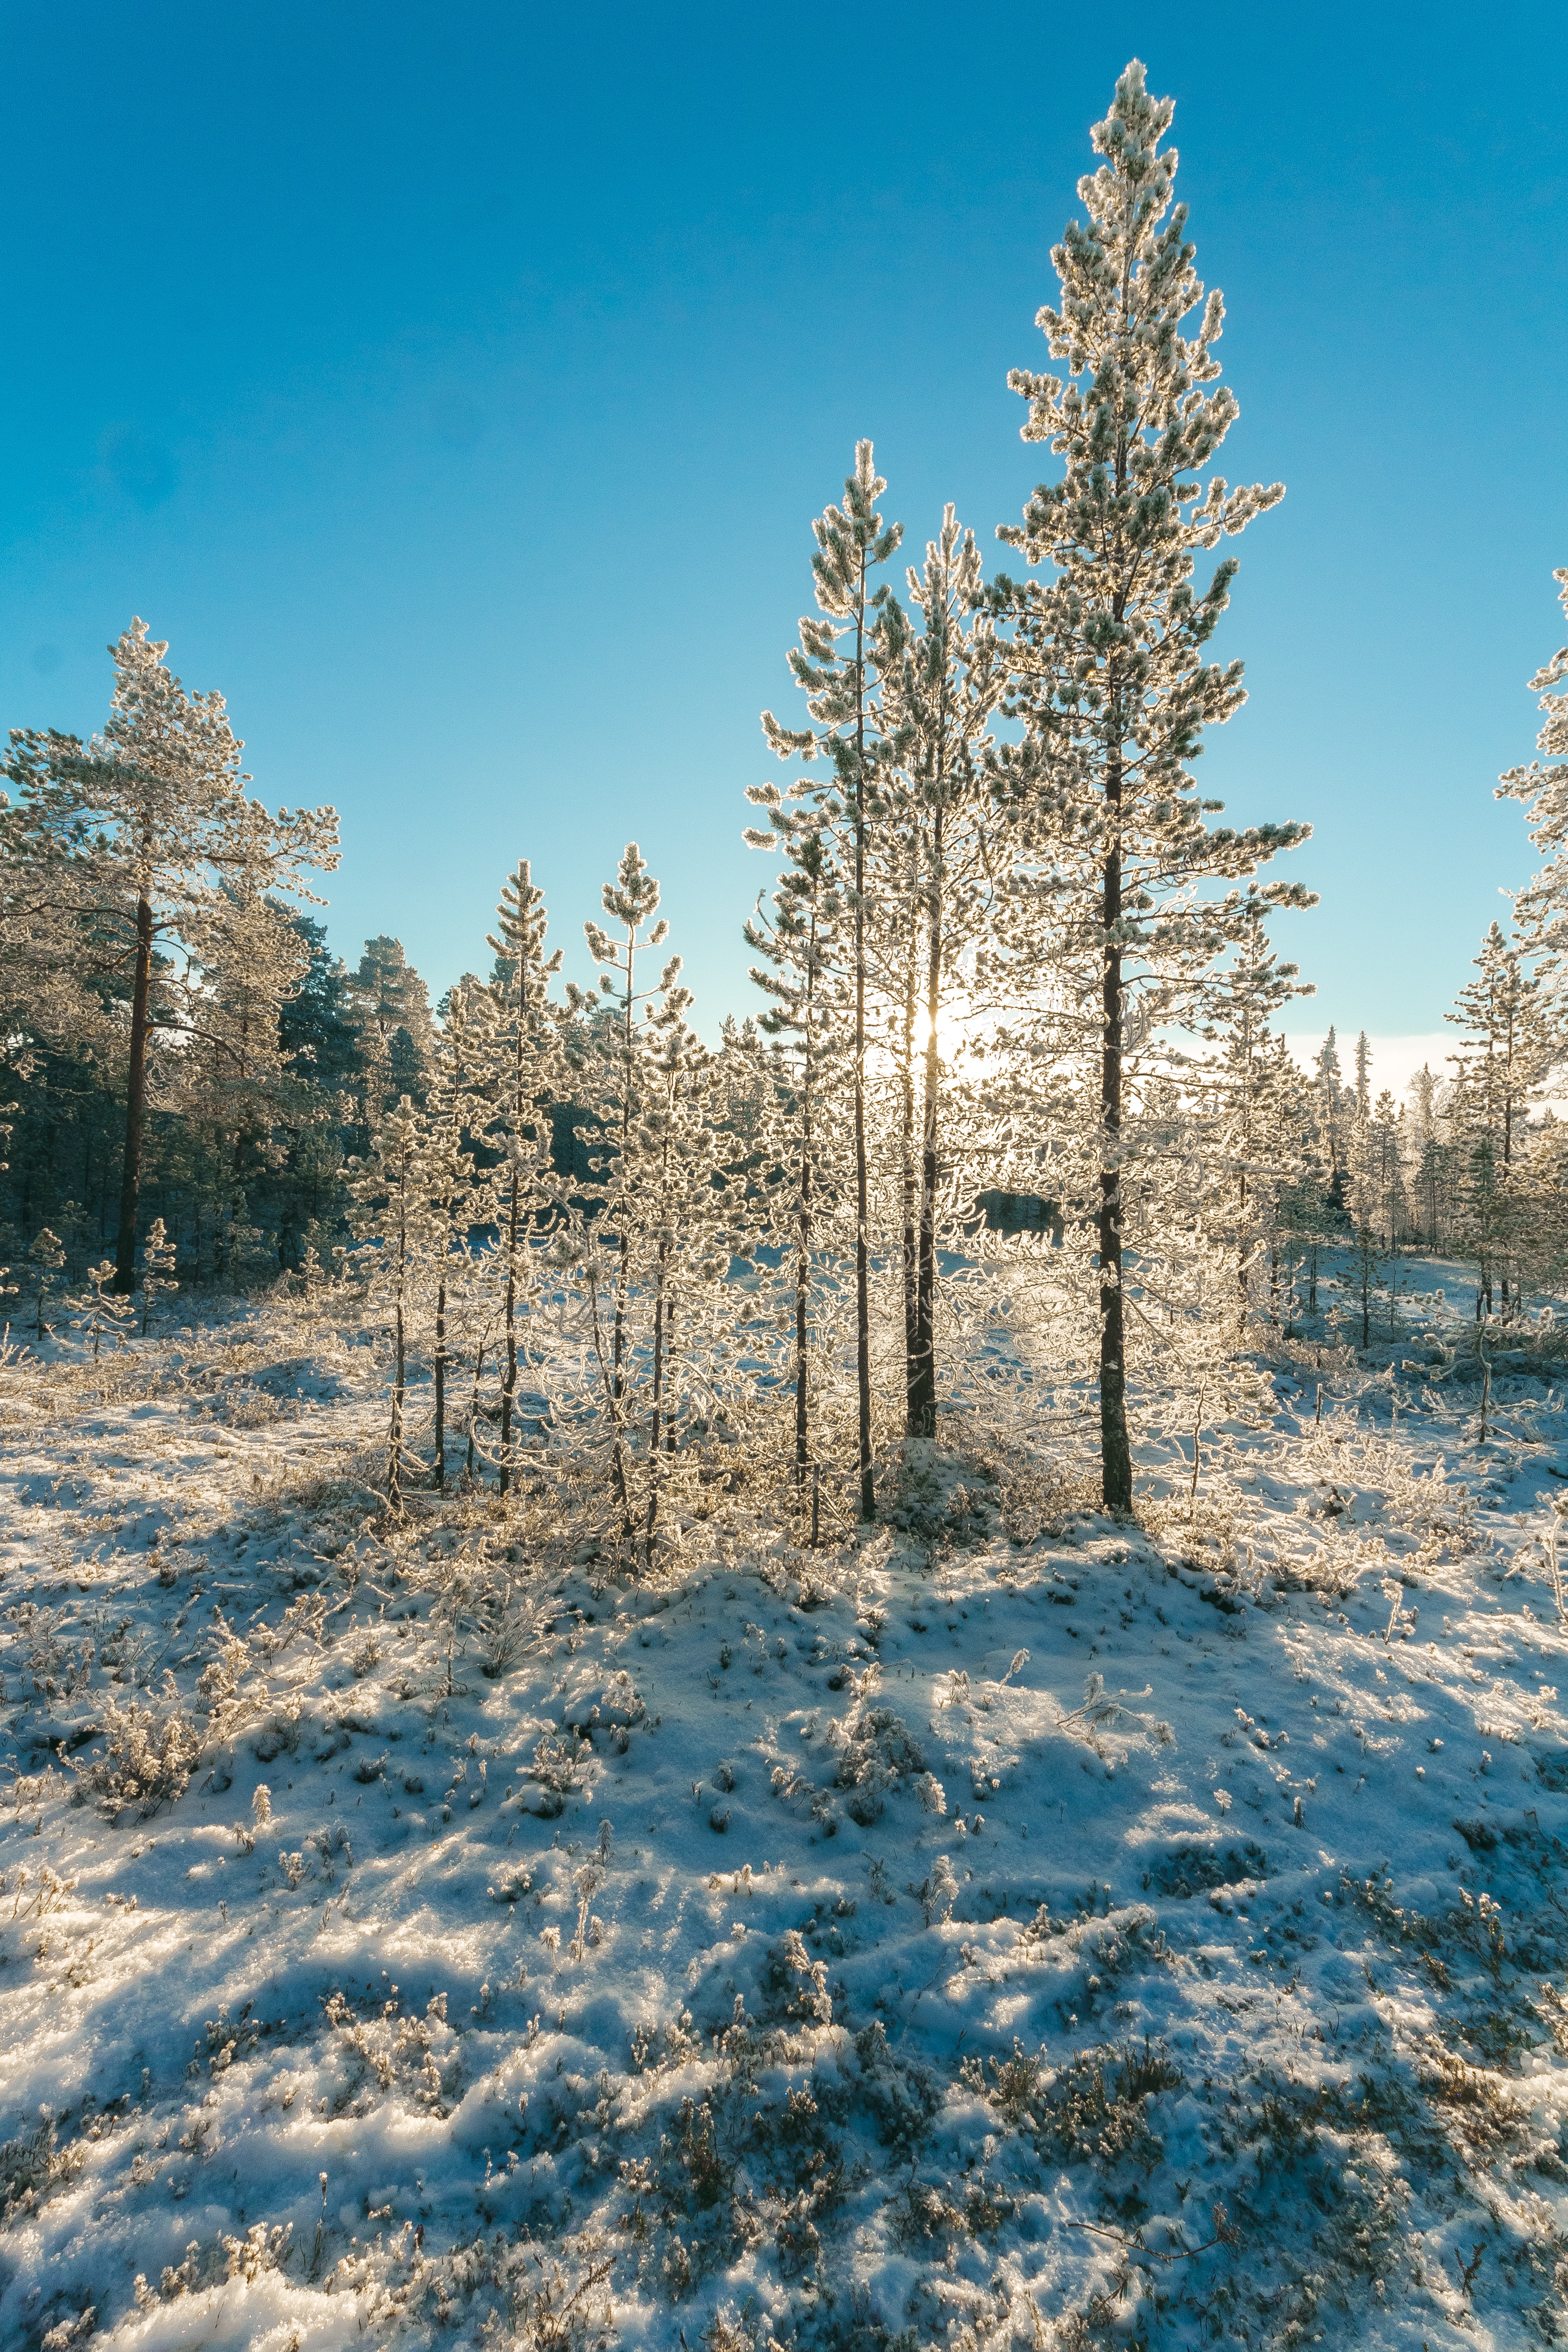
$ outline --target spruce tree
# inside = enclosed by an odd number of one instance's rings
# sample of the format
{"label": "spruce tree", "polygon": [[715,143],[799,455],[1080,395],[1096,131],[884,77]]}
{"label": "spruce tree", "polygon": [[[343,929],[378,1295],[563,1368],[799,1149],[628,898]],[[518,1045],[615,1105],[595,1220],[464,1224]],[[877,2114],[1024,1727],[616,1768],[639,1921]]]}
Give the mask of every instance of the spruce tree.
{"label": "spruce tree", "polygon": [[[1141,63],[1122,74],[1109,116],[1092,133],[1103,164],[1079,184],[1088,220],[1071,222],[1053,257],[1062,286],[1061,308],[1043,307],[1037,320],[1064,376],[1018,370],[1009,381],[1030,405],[1024,437],[1051,444],[1062,476],[1039,488],[1004,541],[1051,576],[996,583],[996,611],[1010,626],[1011,710],[1026,723],[1070,886],[1068,932],[1073,989],[1097,998],[1100,1391],[1103,1489],[1107,1508],[1131,1509],[1132,1472],[1127,1418],[1124,1168],[1129,1145],[1126,1061],[1142,997],[1151,994],[1166,1022],[1188,1013],[1214,955],[1250,916],[1245,895],[1206,900],[1198,886],[1214,877],[1234,880],[1307,836],[1301,824],[1211,829],[1188,772],[1206,727],[1229,719],[1243,699],[1240,665],[1211,663],[1206,648],[1228,604],[1235,562],[1225,559],[1200,585],[1197,562],[1281,498],[1281,485],[1231,488],[1208,467],[1238,412],[1234,395],[1217,383],[1223,302],[1197,278],[1184,206],[1173,207],[1176,152],[1161,145],[1175,113],[1171,101],[1149,97]],[[1274,885],[1257,895],[1267,904],[1307,902],[1301,890]],[[1184,336],[1181,323],[1202,302],[1197,335]]]}

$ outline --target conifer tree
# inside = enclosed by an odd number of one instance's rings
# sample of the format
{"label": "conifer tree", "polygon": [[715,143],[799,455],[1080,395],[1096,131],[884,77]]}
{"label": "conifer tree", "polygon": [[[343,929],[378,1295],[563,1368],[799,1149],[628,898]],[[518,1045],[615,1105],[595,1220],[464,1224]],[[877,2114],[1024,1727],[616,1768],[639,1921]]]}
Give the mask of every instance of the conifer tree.
{"label": "conifer tree", "polygon": [[1219,1048],[1206,1074],[1216,1111],[1209,1145],[1225,1174],[1224,1200],[1208,1210],[1206,1220],[1214,1240],[1226,1242],[1234,1257],[1236,1295],[1234,1330],[1238,1346],[1244,1345],[1252,1268],[1270,1248],[1270,1313],[1278,1319],[1281,1196],[1300,1165],[1301,1083],[1283,1040],[1272,1034],[1270,1022],[1292,997],[1310,992],[1299,981],[1299,966],[1281,961],[1270,949],[1259,907],[1255,902],[1231,957],[1217,975],[1198,1033]]}
{"label": "conifer tree", "polygon": [[166,1234],[162,1217],[154,1220],[141,1249],[141,1335],[147,1335],[159,1296],[172,1296],[180,1286],[175,1277],[176,1248]]}
{"label": "conifer tree", "polygon": [[446,1238],[436,1227],[431,1207],[433,1186],[425,1121],[411,1098],[405,1096],[374,1126],[369,1155],[349,1163],[353,1227],[361,1241],[360,1265],[371,1301],[384,1304],[391,1328],[393,1353],[386,1470],[388,1508],[402,1514],[403,1477],[413,1465],[405,1444],[407,1366],[420,1273],[433,1243]]}
{"label": "conifer tree", "polygon": [[884,523],[875,505],[888,486],[874,471],[873,443],[857,442],[854,473],[847,478],[842,504],[830,508],[812,524],[818,549],[811,561],[816,601],[824,618],[803,617],[799,625],[800,644],[789,656],[793,676],[807,696],[813,728],[791,730],[765,711],[761,720],[769,745],[780,758],[810,761],[823,753],[833,762],[833,785],[821,791],[822,804],[846,824],[849,838],[846,878],[851,909],[853,1007],[852,1078],[856,1218],[855,1270],[859,1516],[869,1522],[877,1513],[872,1444],[869,1154],[867,1125],[867,872],[882,753],[875,656],[876,624],[892,598],[887,583],[872,584],[872,576],[897,551],[903,526]]}
{"label": "conifer tree", "polygon": [[777,1049],[782,1179],[772,1204],[785,1229],[792,1260],[794,1456],[798,1496],[802,1496],[812,1459],[811,1397],[813,1270],[820,1235],[831,1207],[839,1156],[833,1148],[832,1123],[847,1061],[841,1041],[853,1003],[844,997],[841,935],[846,911],[827,819],[820,807],[789,807],[775,785],[748,788],[748,799],[770,812],[771,826],[748,828],[746,838],[754,846],[771,850],[783,843],[791,861],[773,893],[769,916],[759,907],[745,927],[746,941],[765,961],[750,969],[753,982],[772,1000],[757,1024]]}
{"label": "conifer tree", "polygon": [[898,786],[884,786],[884,826],[901,857],[914,919],[898,926],[909,975],[900,993],[919,1018],[900,1042],[913,1080],[913,1045],[920,1045],[919,1133],[911,1135],[912,1214],[906,1214],[907,1320],[905,1360],[906,1430],[911,1438],[931,1440],[936,1426],[937,1195],[943,1160],[944,1027],[963,954],[984,935],[992,895],[978,828],[991,719],[1005,685],[993,622],[985,610],[978,548],[948,505],[938,538],[926,545],[925,564],[906,574],[918,625],[887,635],[881,659]]}
{"label": "conifer tree", "polygon": [[1470,1156],[1469,1198],[1473,1234],[1487,1236],[1486,1271],[1482,1286],[1490,1313],[1493,1264],[1500,1278],[1502,1312],[1510,1312],[1511,1276],[1507,1255],[1498,1255],[1501,1237],[1511,1223],[1512,1170],[1531,1106],[1538,1101],[1556,1054],[1551,1026],[1543,1008],[1543,976],[1529,969],[1518,941],[1511,941],[1494,920],[1474,965],[1479,976],[1460,992],[1455,1011],[1444,1016],[1462,1033],[1459,1052],[1449,1057],[1456,1066]]}
{"label": "conifer tree", "polygon": [[88,1291],[75,1302],[78,1311],[73,1317],[73,1326],[91,1340],[94,1361],[99,1360],[101,1340],[107,1336],[120,1345],[128,1335],[135,1311],[129,1298],[114,1288],[116,1271],[114,1262],[106,1258],[87,1270]]}
{"label": "conifer tree", "polygon": [[[162,663],[166,649],[138,618],[113,648],[116,678],[110,715],[102,734],[88,743],[56,731],[13,730],[3,769],[22,793],[9,824],[9,848],[48,883],[80,934],[80,955],[100,972],[128,978],[131,989],[125,1118],[115,1284],[122,1295],[132,1288],[146,1112],[149,1039],[154,1024],[189,1032],[201,1026],[211,976],[221,959],[225,914],[236,893],[274,910],[270,925],[249,932],[250,952],[277,958],[249,976],[279,1003],[296,971],[282,937],[289,919],[272,895],[283,889],[308,898],[302,874],[338,864],[336,815],[329,808],[271,814],[249,796],[222,695],[188,692]],[[197,971],[182,984],[180,970],[189,961]]]}
{"label": "conifer tree", "polygon": [[[476,1189],[473,1154],[463,1148],[483,1083],[487,1028],[475,1017],[478,990],[459,987],[451,993],[443,1029],[437,1040],[428,1112],[426,1170],[435,1265],[432,1360],[434,1413],[432,1439],[432,1484],[440,1492],[445,1486],[447,1377],[451,1359],[448,1312],[454,1271],[464,1264],[464,1244],[469,1224],[490,1214],[494,1198]],[[507,1465],[510,1434],[508,1426],[502,1464]]]}
{"label": "conifer tree", "polygon": [[[1568,942],[1568,647],[1565,644],[1529,681],[1544,716],[1537,739],[1538,759],[1508,771],[1500,779],[1496,796],[1514,799],[1524,804],[1527,828],[1536,851],[1545,853],[1545,865],[1516,899],[1517,922],[1530,955],[1553,955]],[[1554,572],[1564,611],[1568,613],[1568,566]]]}
{"label": "conifer tree", "polygon": [[549,982],[561,969],[561,951],[544,954],[548,925],[543,892],[532,883],[530,863],[523,859],[504,884],[497,909],[497,934],[486,937],[496,959],[492,1055],[497,1110],[486,1133],[503,1148],[504,1162],[498,1176],[505,1274],[501,1337],[504,1360],[501,1403],[499,1483],[502,1495],[508,1493],[514,1475],[514,1427],[519,1376],[518,1299],[528,1286],[528,1255],[540,1225],[559,1219],[561,1204],[551,1158],[551,1106],[561,1091],[564,1067],[558,1019],[548,997]]}
{"label": "conifer tree", "polygon": [[[669,923],[657,916],[660,888],[633,841],[622,853],[615,882],[602,887],[603,911],[620,927],[619,939],[592,920],[584,926],[591,954],[601,966],[600,1002],[569,983],[568,1005],[582,1024],[591,1123],[577,1129],[588,1148],[595,1219],[580,1264],[587,1292],[594,1350],[611,1426],[612,1469],[626,1536],[635,1540],[638,1516],[632,1492],[630,1446],[628,1354],[632,1305],[633,1235],[638,1224],[636,1129],[645,1106],[647,1074],[637,1014],[656,992],[637,986],[639,957],[665,944]],[[614,1254],[607,1333],[601,1309],[606,1247]],[[666,968],[665,980],[673,985],[679,965]]]}
{"label": "conifer tree", "polygon": [[[1069,937],[1078,993],[1093,985],[1098,999],[1100,1383],[1103,1487],[1108,1508],[1131,1508],[1132,1474],[1127,1419],[1124,1168],[1129,1145],[1125,1064],[1140,996],[1155,994],[1166,1021],[1184,1017],[1216,952],[1249,917],[1247,896],[1204,899],[1202,880],[1241,877],[1307,835],[1301,824],[1210,829],[1188,772],[1205,727],[1228,719],[1243,700],[1240,664],[1214,665],[1205,649],[1228,604],[1235,562],[1220,561],[1205,586],[1195,582],[1197,560],[1280,499],[1281,486],[1229,488],[1218,474],[1200,480],[1239,411],[1233,394],[1217,383],[1223,302],[1197,278],[1184,205],[1172,210],[1176,154],[1162,143],[1175,108],[1147,94],[1143,66],[1134,61],[1120,79],[1110,114],[1092,133],[1103,163],[1078,189],[1089,217],[1070,224],[1053,257],[1063,287],[1061,309],[1042,308],[1038,320],[1064,377],[1018,370],[1009,381],[1030,404],[1025,438],[1048,442],[1063,465],[1061,479],[1040,487],[1004,541],[1052,577],[996,583],[996,612],[1011,625],[1012,709],[1027,722],[1071,887]],[[1259,894],[1265,904],[1306,903],[1301,890],[1273,885]],[[1201,301],[1201,324],[1189,339],[1181,324]]]}
{"label": "conifer tree", "polygon": [[26,1276],[32,1294],[33,1320],[36,1338],[40,1345],[46,1336],[45,1312],[47,1295],[67,1262],[67,1254],[58,1237],[46,1224],[30,1245]]}

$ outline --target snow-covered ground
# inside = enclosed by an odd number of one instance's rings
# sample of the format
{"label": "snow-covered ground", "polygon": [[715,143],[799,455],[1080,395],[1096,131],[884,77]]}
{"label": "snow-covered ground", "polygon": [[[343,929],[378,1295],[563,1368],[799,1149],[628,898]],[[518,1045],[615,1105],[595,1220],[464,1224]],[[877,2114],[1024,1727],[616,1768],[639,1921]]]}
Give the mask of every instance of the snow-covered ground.
{"label": "snow-covered ground", "polygon": [[0,2343],[6,2347],[697,2346],[1132,2345],[1523,2346],[1568,2336],[1568,1763],[1550,1543],[1568,1418],[1545,1378],[1499,1372],[1491,1442],[1477,1444],[1475,1384],[1434,1378],[1422,1343],[1320,1375],[1304,1348],[1276,1367],[1278,1414],[1207,1454],[1195,1510],[1173,1454],[1138,1528],[1031,1501],[1021,1474],[950,1460],[866,1541],[812,1554],[737,1508],[688,1532],[686,1566],[659,1587],[609,1582],[562,1552],[539,1497],[413,1497],[405,1528],[387,1524],[373,1494],[385,1365],[355,1328],[266,1302],[89,1367],[64,1346],[0,1371],[0,1570],[6,1775],[0,1823]]}

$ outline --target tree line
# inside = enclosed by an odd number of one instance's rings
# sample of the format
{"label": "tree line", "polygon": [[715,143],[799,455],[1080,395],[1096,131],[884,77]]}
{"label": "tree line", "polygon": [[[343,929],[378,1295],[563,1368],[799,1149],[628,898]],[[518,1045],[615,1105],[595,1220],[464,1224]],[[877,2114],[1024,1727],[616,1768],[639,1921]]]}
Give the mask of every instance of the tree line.
{"label": "tree line", "polygon": [[1232,827],[1193,774],[1205,735],[1244,700],[1240,664],[1212,650],[1237,568],[1223,546],[1280,501],[1281,484],[1230,486],[1215,463],[1239,410],[1218,363],[1224,302],[1199,281],[1168,135],[1174,112],[1134,62],[1121,78],[1054,262],[1061,289],[1037,318],[1051,366],[1009,378],[1052,462],[988,578],[977,538],[950,508],[912,565],[869,440],[813,530],[810,610],[789,654],[797,706],[761,723],[782,776],[749,787],[751,840],[771,873],[746,924],[758,1009],[705,1042],[641,850],[629,844],[585,933],[596,983],[565,983],[529,864],[505,878],[486,974],[465,974],[434,1007],[395,940],[373,940],[350,972],[307,910],[339,855],[331,809],[268,812],[249,792],[222,696],[186,690],[139,619],[117,644],[111,715],[99,737],[14,731],[0,829],[0,985],[6,992],[9,1281],[42,1331],[50,1284],[128,1299],[140,1282],[291,1280],[308,1302],[353,1281],[383,1313],[391,1363],[388,1486],[486,1476],[509,1494],[538,1447],[570,1444],[602,1472],[622,1539],[650,1552],[708,1486],[774,1465],[801,1511],[828,1465],[863,1520],[877,1515],[882,1469],[937,1438],[943,1416],[995,1432],[1092,1412],[1105,1506],[1131,1508],[1135,1445],[1151,1419],[1245,1408],[1257,1339],[1324,1329],[1329,1266],[1341,1333],[1371,1346],[1400,1246],[1460,1250],[1476,1265],[1478,1313],[1516,1318],[1560,1266],[1563,1188],[1557,1126],[1540,1106],[1563,1053],[1564,653],[1540,673],[1542,758],[1504,778],[1547,860],[1459,1001],[1454,1075],[1374,1098],[1364,1038],[1347,1081],[1332,1031],[1313,1070],[1294,1064],[1276,1024],[1306,983],[1270,943],[1270,920],[1312,895],[1265,871],[1308,835],[1298,822]]}

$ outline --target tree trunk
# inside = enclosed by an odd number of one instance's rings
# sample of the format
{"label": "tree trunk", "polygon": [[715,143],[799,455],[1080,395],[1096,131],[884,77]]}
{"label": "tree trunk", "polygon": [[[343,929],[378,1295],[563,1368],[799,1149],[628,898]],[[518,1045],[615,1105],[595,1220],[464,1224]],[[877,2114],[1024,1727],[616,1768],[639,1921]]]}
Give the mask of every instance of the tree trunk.
{"label": "tree trunk", "polygon": [[137,945],[131,1013],[125,1138],[114,1289],[128,1296],[134,1288],[134,1265],[144,1126],[147,1045],[152,940],[152,912],[145,896],[138,898],[136,919]]}
{"label": "tree trunk", "polygon": [[405,1381],[405,1327],[403,1300],[400,1293],[395,1310],[395,1360],[390,1429],[388,1471],[388,1500],[390,1508],[396,1514],[402,1511],[401,1482]]}
{"label": "tree trunk", "polygon": [[444,1278],[438,1284],[435,1312],[434,1363],[434,1409],[433,1485],[437,1491],[444,1490],[446,1337],[445,1330],[446,1286]]}
{"label": "tree trunk", "polygon": [[[516,1276],[519,1211],[519,1176],[515,1163],[512,1171],[508,1215],[508,1251],[505,1304],[505,1369],[501,1403],[499,1491],[504,1497],[510,1491],[513,1412],[517,1380],[517,1355],[516,1328]],[[515,1134],[514,1150],[519,1139]]]}
{"label": "tree trunk", "polygon": [[933,848],[935,887],[928,938],[925,1059],[920,1169],[915,1302],[908,1389],[908,1426],[911,1436],[933,1440],[936,1433],[936,1389],[935,1350],[935,1305],[936,1294],[935,1211],[938,1172],[938,1123],[940,1073],[937,1021],[942,976],[941,864],[943,850],[943,820],[939,807],[934,822]]}
{"label": "tree trunk", "polygon": [[476,1474],[475,1430],[479,1410],[479,1397],[486,1343],[482,1337],[476,1348],[473,1389],[469,1417],[465,1462],[465,1471],[468,1477],[473,1480]]}
{"label": "tree trunk", "polygon": [[[1124,985],[1121,950],[1112,937],[1122,913],[1121,845],[1113,830],[1112,846],[1103,867],[1103,1003],[1101,1201],[1097,1219],[1099,1249],[1100,1364],[1103,1499],[1107,1511],[1125,1515],[1132,1507],[1132,1475],[1126,1416],[1120,1147],[1123,1121]],[[1119,752],[1112,761],[1106,780],[1113,828],[1119,820],[1122,778]]]}
{"label": "tree trunk", "polygon": [[916,1310],[918,1238],[918,1181],[916,1160],[914,1070],[916,998],[913,940],[904,990],[900,1055],[900,1265],[904,1343],[906,1434],[915,1434],[912,1419],[916,1340]]}
{"label": "tree trunk", "polygon": [[872,1403],[869,1300],[869,1196],[865,1097],[865,1025],[866,974],[864,889],[865,884],[864,657],[863,653],[865,570],[862,556],[857,618],[857,751],[854,866],[855,908],[854,942],[855,979],[853,1109],[856,1203],[855,1280],[858,1429],[858,1513],[862,1523],[875,1521],[876,1505],[872,1444]]}
{"label": "tree trunk", "polygon": [[654,1307],[649,1454],[650,1457],[649,1493],[645,1534],[650,1555],[656,1527],[660,1491],[660,1465],[664,1394],[665,1320],[665,1296],[668,1243],[660,1243]]}

